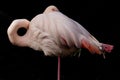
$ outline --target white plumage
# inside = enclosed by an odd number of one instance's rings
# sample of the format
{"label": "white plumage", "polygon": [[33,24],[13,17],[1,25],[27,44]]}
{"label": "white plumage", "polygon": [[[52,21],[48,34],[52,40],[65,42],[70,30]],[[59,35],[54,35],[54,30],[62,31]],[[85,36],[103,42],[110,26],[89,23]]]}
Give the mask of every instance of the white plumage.
{"label": "white plumage", "polygon": [[[87,49],[92,53],[101,54],[105,52],[111,52],[111,51],[113,48],[113,46],[108,44],[105,44],[101,43],[96,39],[83,27],[77,22],[63,14],[54,6],[50,6],[45,9],[45,11],[41,14],[39,14],[36,16],[30,21],[29,21],[26,19],[18,19],[13,21],[9,27],[7,32],[8,34],[9,39],[11,43],[15,45],[24,47],[25,46],[29,47],[35,50],[43,51],[45,54],[46,55],[52,56],[53,55],[58,56],[58,80],[60,80],[60,60],[59,56],[65,56],[72,55],[77,51],[82,48],[86,48]],[[23,27],[27,29],[27,31],[25,35],[23,36],[19,36],[17,33],[18,29],[20,28]]]}
{"label": "white plumage", "polygon": [[[109,45],[105,45],[106,49],[103,48],[103,44],[101,43],[96,39],[83,27],[77,22],[68,17],[60,12],[55,6],[50,6],[41,14],[39,14],[36,16],[30,21],[29,21],[25,19],[18,19],[13,21],[8,29],[8,34],[9,38],[12,43],[17,45],[20,46],[27,46],[32,48],[36,50],[44,51],[45,55],[54,55],[59,56],[57,55],[64,56],[72,54],[78,50],[82,47],[83,47],[87,49],[92,53],[96,53],[101,54],[104,50],[108,52],[109,52],[112,50],[113,46]],[[17,35],[17,30],[21,27],[23,27],[27,29],[26,35],[22,36]]]}

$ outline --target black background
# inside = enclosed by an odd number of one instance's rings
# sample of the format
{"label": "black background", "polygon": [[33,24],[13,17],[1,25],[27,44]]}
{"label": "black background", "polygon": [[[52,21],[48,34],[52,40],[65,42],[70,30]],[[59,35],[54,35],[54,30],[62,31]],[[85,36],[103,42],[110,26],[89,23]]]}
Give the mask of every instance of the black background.
{"label": "black background", "polygon": [[82,50],[80,58],[76,57],[78,56],[72,57],[61,58],[61,80],[92,80],[119,80],[120,72],[120,52],[119,54],[120,46],[120,33],[119,28],[120,24],[119,19],[120,19],[119,12],[120,9],[119,2],[114,1],[94,0],[63,0],[29,0],[25,2],[25,0],[14,0],[16,1],[10,0],[8,3],[8,0],[0,0],[0,80],[24,80],[22,79],[31,80],[56,80],[57,78],[57,57],[47,57],[41,52],[32,50],[32,49],[26,47],[26,48],[15,46],[10,43],[8,39],[7,33],[7,29],[12,21],[15,19],[24,18],[30,20],[35,16],[38,14],[43,12],[46,7],[50,5],[54,5],[58,7],[60,11],[69,17],[75,20],[85,27],[89,32],[101,42],[110,44],[114,45],[114,48],[111,54],[106,54],[106,59],[103,59],[102,55],[90,54],[87,50],[83,49]]}

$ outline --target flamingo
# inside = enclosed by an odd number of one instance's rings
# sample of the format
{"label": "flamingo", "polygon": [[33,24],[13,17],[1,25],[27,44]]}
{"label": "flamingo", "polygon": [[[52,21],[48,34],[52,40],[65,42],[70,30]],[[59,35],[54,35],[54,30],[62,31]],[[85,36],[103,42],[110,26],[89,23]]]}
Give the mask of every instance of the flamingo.
{"label": "flamingo", "polygon": [[[77,52],[82,48],[84,48],[90,52],[91,53],[98,54],[100,55],[106,53],[110,53],[112,50],[114,46],[109,44],[105,44],[100,42],[93,36],[81,25],[76,21],[63,14],[63,13],[59,11],[57,7],[53,5],[50,5],[45,9],[43,13],[37,15],[30,21],[26,19],[15,19],[10,25],[7,30],[8,37],[10,41],[13,45],[24,47],[29,47],[35,50],[42,51],[44,52],[45,56],[57,56],[58,58],[58,80],[60,80],[60,59],[61,55],[62,57],[66,56],[73,55]],[[27,30],[25,34],[22,36],[18,35],[17,32],[21,27],[25,28]]]}

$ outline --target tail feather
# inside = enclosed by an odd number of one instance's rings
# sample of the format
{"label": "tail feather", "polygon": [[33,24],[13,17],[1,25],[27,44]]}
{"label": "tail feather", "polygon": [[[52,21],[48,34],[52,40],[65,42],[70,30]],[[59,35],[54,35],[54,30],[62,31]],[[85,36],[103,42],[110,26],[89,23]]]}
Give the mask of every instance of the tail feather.
{"label": "tail feather", "polygon": [[[81,44],[82,42],[82,47],[87,49],[88,50],[92,53],[101,54],[105,52],[110,53],[112,52],[110,51],[112,51],[114,46],[113,45],[101,43],[103,45],[98,46],[93,43],[92,43],[85,39],[82,39],[82,40]],[[100,47],[101,47],[101,48],[100,49]]]}
{"label": "tail feather", "polygon": [[92,53],[101,54],[101,52],[98,46],[95,45],[90,43],[90,42],[84,39],[82,39],[82,47],[87,49]]}
{"label": "tail feather", "polygon": [[109,44],[102,44],[102,48],[104,52],[112,53],[110,52],[112,51],[114,46]]}

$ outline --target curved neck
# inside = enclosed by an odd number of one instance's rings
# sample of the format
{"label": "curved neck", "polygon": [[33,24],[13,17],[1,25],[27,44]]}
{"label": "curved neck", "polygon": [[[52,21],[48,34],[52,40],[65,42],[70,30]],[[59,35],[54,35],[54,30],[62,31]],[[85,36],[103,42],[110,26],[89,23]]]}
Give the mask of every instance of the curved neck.
{"label": "curved neck", "polygon": [[18,29],[22,28],[22,27],[26,29],[30,28],[29,27],[29,23],[30,23],[28,20],[24,19],[16,19],[18,20],[14,20],[9,27],[7,31],[10,42],[15,45],[22,46],[27,46],[27,40],[30,40],[28,39],[27,38],[27,34],[23,35],[24,36],[19,36],[17,33]]}

